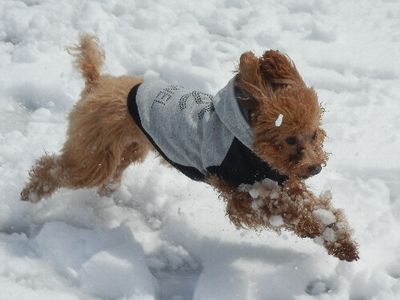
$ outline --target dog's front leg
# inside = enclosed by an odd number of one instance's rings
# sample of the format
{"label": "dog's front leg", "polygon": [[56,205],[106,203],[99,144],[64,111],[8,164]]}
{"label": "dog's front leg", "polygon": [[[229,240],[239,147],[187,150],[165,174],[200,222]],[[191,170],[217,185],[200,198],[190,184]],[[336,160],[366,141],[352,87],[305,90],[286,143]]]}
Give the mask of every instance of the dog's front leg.
{"label": "dog's front leg", "polygon": [[265,225],[265,221],[263,216],[258,213],[254,208],[255,201],[248,192],[242,191],[218,177],[212,176],[208,181],[209,184],[214,187],[219,194],[220,198],[227,202],[226,212],[231,222],[238,228],[259,228]]}
{"label": "dog's front leg", "polygon": [[227,202],[227,214],[232,222],[238,227],[249,228],[253,228],[266,227],[278,231],[285,229],[296,232],[296,234],[302,237],[315,237],[321,235],[323,229],[320,223],[312,215],[306,212],[311,211],[309,201],[299,201],[300,197],[294,198],[298,195],[289,195],[287,192],[288,188],[282,188],[277,183],[271,182],[265,184],[260,182],[253,185],[243,185],[235,187],[217,177],[212,177],[209,182],[219,192],[221,197]]}
{"label": "dog's front leg", "polygon": [[268,228],[277,231],[286,230],[294,232],[297,236],[312,238],[321,243],[327,249],[329,254],[333,255],[342,260],[352,261],[358,259],[358,253],[357,244],[351,239],[351,230],[341,210],[333,208],[328,195],[317,197],[306,189],[303,181],[289,181],[283,188],[271,181],[258,182],[253,185],[242,185],[238,189],[218,178],[211,178],[210,182],[219,192],[222,198],[227,201],[227,213],[230,219],[237,227],[250,228]]}
{"label": "dog's front leg", "polygon": [[[343,210],[334,208],[331,201],[331,193],[328,192],[318,197],[308,190],[307,190],[304,182],[299,180],[293,180],[287,182],[283,189],[283,193],[289,195],[290,199],[294,199],[300,213],[299,220],[300,222],[296,224],[296,217],[291,223],[295,225],[294,230],[300,237],[313,237],[317,243],[321,244],[327,249],[328,253],[342,260],[350,261],[359,260],[358,244],[352,239],[352,230],[346,219]],[[309,230],[301,225],[302,220],[309,219],[314,223],[318,223],[320,232],[315,236],[309,235]]]}

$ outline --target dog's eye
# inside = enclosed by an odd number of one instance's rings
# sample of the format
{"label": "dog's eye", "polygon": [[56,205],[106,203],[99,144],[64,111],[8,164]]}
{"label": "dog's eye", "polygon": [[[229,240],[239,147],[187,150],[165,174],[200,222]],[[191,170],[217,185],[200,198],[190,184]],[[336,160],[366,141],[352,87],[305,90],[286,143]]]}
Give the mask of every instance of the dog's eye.
{"label": "dog's eye", "polygon": [[289,137],[286,139],[286,143],[290,145],[295,145],[297,142],[297,138],[295,137]]}
{"label": "dog's eye", "polygon": [[316,140],[317,136],[317,131],[315,131],[312,136],[312,140]]}

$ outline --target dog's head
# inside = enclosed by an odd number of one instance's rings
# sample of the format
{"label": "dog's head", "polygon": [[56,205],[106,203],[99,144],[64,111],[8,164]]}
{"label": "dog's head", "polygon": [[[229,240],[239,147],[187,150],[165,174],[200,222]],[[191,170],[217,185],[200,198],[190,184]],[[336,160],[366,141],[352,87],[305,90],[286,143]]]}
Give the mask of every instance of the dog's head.
{"label": "dog's head", "polygon": [[323,149],[323,142],[326,135],[324,130],[320,127],[322,114],[324,110],[318,101],[317,94],[313,88],[307,87],[290,58],[278,51],[271,50],[265,52],[263,56],[258,58],[250,51],[241,55],[237,85],[247,93],[250,98],[241,102],[251,111],[251,124],[254,134],[254,149],[261,158],[268,162],[271,167],[290,177],[306,178],[318,174],[328,158]]}

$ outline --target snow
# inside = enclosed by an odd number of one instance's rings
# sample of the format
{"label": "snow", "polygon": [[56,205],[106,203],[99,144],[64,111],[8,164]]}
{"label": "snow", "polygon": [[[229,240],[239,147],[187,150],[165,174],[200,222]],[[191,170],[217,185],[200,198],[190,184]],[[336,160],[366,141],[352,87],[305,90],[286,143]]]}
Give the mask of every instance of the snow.
{"label": "snow", "polygon": [[313,211],[313,215],[317,217],[323,224],[328,225],[332,224],[336,222],[336,218],[334,214],[332,212],[325,209],[320,208]]}
{"label": "snow", "polygon": [[283,115],[281,114],[280,113],[275,122],[275,126],[278,127],[280,127],[282,125],[283,119]]}
{"label": "snow", "polygon": [[323,240],[331,242],[335,242],[337,240],[335,231],[331,228],[326,228],[324,232],[323,233]]}
{"label": "snow", "polygon": [[[400,78],[398,68],[400,61],[400,3],[392,0],[365,1],[267,0],[153,1],[1,0],[0,8],[0,300],[69,299],[207,299],[297,299],[356,299],[395,300],[400,299],[400,265],[399,260],[400,232]],[[314,86],[326,109],[322,123],[328,134],[326,149],[332,154],[325,169],[307,182],[316,195],[325,190],[332,190],[334,206],[344,209],[360,247],[360,260],[351,264],[327,255],[320,245],[284,232],[280,235],[267,231],[236,230],[225,215],[224,204],[210,187],[189,180],[174,170],[163,166],[155,156],[149,157],[143,164],[130,167],[124,177],[122,186],[110,197],[99,197],[94,190],[61,190],[52,197],[37,204],[19,202],[19,194],[33,161],[45,152],[58,152],[64,140],[68,113],[79,97],[84,81],[73,68],[65,47],[76,43],[80,32],[88,32],[98,36],[106,52],[105,71],[115,75],[138,74],[214,93],[230,79],[242,52],[251,50],[260,55],[266,49],[278,49],[289,54],[307,83]],[[320,210],[320,219],[326,224],[333,221],[332,216]],[[323,239],[335,241],[334,233],[327,227]],[[262,192],[262,185],[252,190],[255,198]],[[278,226],[281,221],[277,218],[272,222]]]}
{"label": "snow", "polygon": [[284,223],[283,218],[282,220],[282,216],[276,215],[272,216],[271,215],[270,221],[269,221],[272,226],[275,227],[279,227],[283,225]]}

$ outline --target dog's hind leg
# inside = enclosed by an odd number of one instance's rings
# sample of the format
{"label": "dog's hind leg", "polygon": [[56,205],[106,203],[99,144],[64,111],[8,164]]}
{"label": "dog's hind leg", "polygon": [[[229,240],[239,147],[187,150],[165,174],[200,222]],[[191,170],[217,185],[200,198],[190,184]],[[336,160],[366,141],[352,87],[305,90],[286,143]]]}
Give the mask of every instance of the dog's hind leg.
{"label": "dog's hind leg", "polygon": [[[113,153],[106,151],[102,151],[91,157],[87,153],[83,152],[79,155],[72,156],[67,151],[59,155],[45,155],[40,158],[29,172],[29,181],[21,192],[21,200],[33,202],[37,202],[52,195],[58,188],[65,187],[74,189],[100,186],[110,178],[115,171],[119,157],[117,153]],[[74,152],[79,152],[79,149],[75,149]],[[85,149],[80,149],[82,152]]]}
{"label": "dog's hind leg", "polygon": [[110,180],[101,186],[98,190],[98,194],[101,196],[110,196],[113,192],[117,190],[120,185],[123,173],[128,166],[132,163],[137,162],[142,162],[145,158],[150,150],[149,144],[144,144],[146,143],[141,144],[134,142],[124,149],[123,153],[120,160],[119,164]]}
{"label": "dog's hind leg", "polygon": [[102,186],[111,179],[116,172],[118,164],[121,159],[121,155],[122,151],[118,151],[118,149],[100,149],[94,152],[88,151],[70,139],[65,143],[62,155],[44,155],[38,160],[29,173],[29,181],[21,193],[21,200],[33,202],[37,202],[44,198],[51,196],[58,188],[65,187],[74,189],[83,188],[88,188]]}
{"label": "dog's hind leg", "polygon": [[29,181],[24,188],[21,193],[21,200],[26,201],[37,202],[44,197],[48,197],[61,186],[63,175],[63,169],[60,163],[60,157],[56,155],[50,155],[46,154],[40,158],[29,172]]}

